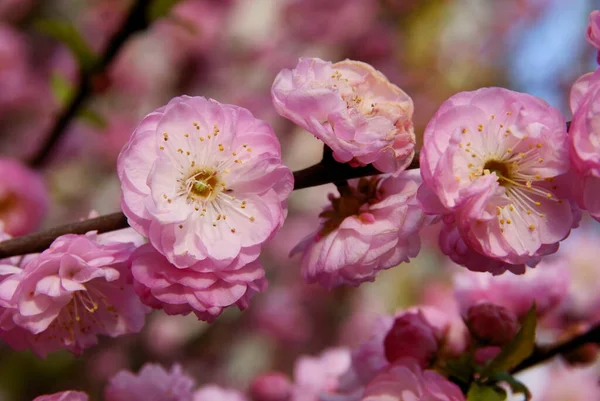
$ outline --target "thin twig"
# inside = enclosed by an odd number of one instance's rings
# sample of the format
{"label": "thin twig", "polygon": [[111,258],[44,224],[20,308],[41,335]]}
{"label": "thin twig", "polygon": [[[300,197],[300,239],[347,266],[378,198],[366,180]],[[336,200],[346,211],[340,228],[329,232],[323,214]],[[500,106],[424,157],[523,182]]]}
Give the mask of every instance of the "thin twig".
{"label": "thin twig", "polygon": [[104,53],[98,60],[94,66],[88,70],[80,69],[79,76],[79,84],[70,102],[57,119],[55,123],[47,137],[45,142],[32,157],[29,164],[33,167],[37,168],[41,167],[47,163],[56,145],[62,137],[71,121],[77,116],[86,101],[93,92],[93,82],[94,78],[104,73],[107,67],[116,56],[123,45],[131,35],[148,27],[149,22],[147,18],[148,8],[152,2],[148,0],[137,0],[126,17],[121,27],[115,34],[110,41]]}
{"label": "thin twig", "polygon": [[556,356],[569,353],[586,344],[591,343],[595,343],[600,344],[600,324],[593,327],[588,331],[569,340],[546,348],[540,349],[533,353],[530,357],[526,359],[513,370],[512,373],[517,373],[534,366],[547,361]]}

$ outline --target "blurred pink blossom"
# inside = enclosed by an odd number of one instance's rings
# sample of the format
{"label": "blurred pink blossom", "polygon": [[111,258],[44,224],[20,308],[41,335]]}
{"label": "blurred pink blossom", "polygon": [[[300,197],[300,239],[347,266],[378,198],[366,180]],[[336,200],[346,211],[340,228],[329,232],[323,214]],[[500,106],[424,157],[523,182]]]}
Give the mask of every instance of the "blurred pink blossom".
{"label": "blurred pink blossom", "polygon": [[600,51],[600,10],[595,10],[590,13],[589,18],[589,23],[586,32],[586,37],[589,43]]}
{"label": "blurred pink blossom", "polygon": [[524,272],[524,264],[536,264],[540,256],[556,250],[558,242],[564,239],[577,221],[572,212],[569,199],[564,199],[565,186],[552,181],[569,170],[566,122],[560,112],[541,100],[530,95],[499,88],[484,88],[473,92],[462,92],[445,101],[426,127],[420,161],[424,184],[419,191],[419,199],[427,213],[444,215],[444,222],[448,227],[441,237],[442,250],[455,261],[473,270],[488,270],[497,275],[508,269],[518,272]]}
{"label": "blurred pink blossom", "polygon": [[236,390],[230,389],[224,389],[215,385],[208,385],[201,388],[194,392],[193,397],[193,401],[246,401],[247,399],[243,394]]}
{"label": "blurred pink blossom", "polygon": [[295,70],[284,69],[276,77],[271,90],[273,103],[279,114],[289,119],[314,135],[332,149],[335,160],[357,166],[372,163],[379,171],[392,173],[406,168],[410,163],[414,155],[415,138],[412,121],[413,103],[410,97],[402,90],[388,81],[386,77],[369,65],[358,61],[346,60],[334,64],[317,58],[301,58]]}
{"label": "blurred pink blossom", "polygon": [[83,392],[73,391],[66,391],[58,393],[36,397],[33,401],[88,401],[89,399],[87,394]]}
{"label": "blurred pink blossom", "polygon": [[[572,86],[570,96],[570,104],[573,115],[570,131],[571,152],[570,156],[573,167],[579,179],[576,183],[574,191],[576,196],[575,198],[580,207],[589,212],[596,220],[600,220],[600,144],[597,139],[600,132],[600,68],[594,72],[586,74],[579,78]],[[600,19],[600,12],[597,13]]]}
{"label": "blurred pink blossom", "polygon": [[0,3],[0,21],[5,22],[15,22],[25,16],[37,2],[37,0],[2,0]]}
{"label": "blurred pink blossom", "polygon": [[321,224],[318,231],[306,238],[292,250],[292,254],[303,251],[302,268],[304,277],[310,282],[318,282],[328,288],[345,284],[356,286],[365,281],[373,281],[380,270],[389,269],[416,256],[420,248],[419,230],[432,220],[423,214],[416,200],[417,189],[421,181],[417,170],[403,172],[398,176],[366,178],[351,181],[348,186],[343,188],[339,198],[330,195],[331,205],[320,214]]}
{"label": "blurred pink blossom", "polygon": [[121,371],[111,379],[104,391],[104,401],[192,401],[192,391],[195,384],[193,379],[184,373],[179,365],[173,365],[169,371],[165,370],[161,365],[146,363],[142,368],[137,375],[127,371]]}
{"label": "blurred pink blossom", "polygon": [[378,375],[366,386],[362,401],[463,401],[466,399],[458,386],[436,372],[431,370],[427,370],[423,371],[415,361],[411,359],[404,359],[392,365],[387,369]]}
{"label": "blurred pink blossom", "polygon": [[297,359],[294,368],[294,387],[292,401],[317,401],[321,395],[336,393],[340,384],[340,377],[350,366],[351,359],[349,350],[342,348],[334,348],[325,351],[316,357],[303,356]]}
{"label": "blurred pink blossom", "polygon": [[434,358],[439,346],[434,330],[421,312],[409,312],[396,317],[392,326],[385,337],[383,342],[385,355],[387,360],[392,363],[403,358],[412,358],[423,368],[427,368]]}
{"label": "blurred pink blossom", "polygon": [[288,377],[281,373],[275,372],[268,372],[254,378],[250,387],[250,393],[252,401],[288,401],[291,396],[293,388],[291,383]]}
{"label": "blurred pink blossom", "polygon": [[264,271],[262,265],[256,260],[256,256],[249,258],[241,254],[228,266],[217,271],[212,271],[201,263],[184,268],[179,268],[172,264],[148,243],[137,249],[132,256],[132,269],[135,289],[142,301],[147,305],[157,309],[164,309],[167,314],[187,314],[193,311],[200,320],[212,321],[222,313],[223,309],[229,306],[236,305],[241,309],[247,308],[249,300],[253,294],[266,288],[267,284]]}
{"label": "blurred pink blossom", "polygon": [[181,268],[196,265],[197,271],[215,272],[230,265],[236,258],[251,261],[257,258],[261,246],[282,226],[287,211],[285,201],[294,186],[291,171],[282,163],[279,143],[272,129],[265,123],[255,118],[247,110],[200,97],[177,97],[144,118],[120,154],[117,166],[122,189],[122,208],[132,226],[140,233],[148,237],[151,244],[171,262]]}
{"label": "blurred pink blossom", "polygon": [[16,160],[0,158],[0,175],[2,179],[0,183],[0,220],[3,224],[3,229],[6,233],[16,236],[30,233],[38,228],[47,211],[49,202],[48,195],[43,179],[39,173]]}
{"label": "blurred pink blossom", "polygon": [[516,315],[519,319],[523,318],[535,302],[538,316],[544,315],[556,308],[566,296],[570,283],[569,262],[561,255],[553,255],[539,263],[534,269],[529,269],[522,275],[505,274],[498,276],[494,276],[489,273],[479,273],[467,271],[460,271],[455,274],[454,279],[455,293],[462,313],[465,317],[470,306],[485,302],[503,306]]}
{"label": "blurred pink blossom", "polygon": [[[94,233],[86,235],[65,235],[56,239],[49,249],[28,261],[21,271],[3,280],[0,286],[0,296],[7,307],[2,317],[3,339],[16,349],[29,348],[38,355],[43,357],[49,352],[64,348],[81,355],[84,349],[97,343],[97,335],[102,334],[114,337],[142,330],[147,309],[140,302],[131,285],[130,266],[129,258],[135,246],[131,243],[108,242],[101,244]],[[22,332],[28,332],[26,337]]]}

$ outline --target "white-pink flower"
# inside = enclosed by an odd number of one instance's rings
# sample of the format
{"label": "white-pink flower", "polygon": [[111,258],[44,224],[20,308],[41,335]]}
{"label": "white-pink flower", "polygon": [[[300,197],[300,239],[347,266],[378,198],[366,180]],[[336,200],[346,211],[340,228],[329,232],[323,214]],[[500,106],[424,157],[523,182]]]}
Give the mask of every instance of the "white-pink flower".
{"label": "white-pink flower", "polygon": [[573,117],[569,132],[570,136],[571,151],[570,155],[572,164],[577,177],[574,187],[574,193],[576,201],[581,208],[588,211],[595,219],[600,221],[600,143],[599,139],[600,133],[600,68],[594,72],[586,74],[579,78],[572,86],[570,96],[570,106],[573,113]]}
{"label": "white-pink flower", "polygon": [[441,236],[441,249],[455,261],[473,270],[487,270],[497,274],[507,270],[523,273],[525,264],[533,265],[539,261],[540,256],[556,251],[559,241],[563,240],[577,221],[569,199],[568,185],[561,180],[570,168],[565,118],[559,111],[538,98],[500,88],[485,88],[472,92],[463,92],[453,96],[443,104],[426,127],[420,163],[424,184],[419,191],[419,199],[427,213],[443,215],[445,224]]}
{"label": "white-pink flower", "polygon": [[150,243],[172,263],[179,267],[187,267],[202,261],[206,269],[227,268],[240,254],[257,255],[262,244],[274,234],[282,224],[286,214],[285,200],[293,188],[293,178],[290,170],[282,163],[279,143],[272,129],[264,122],[255,118],[245,109],[203,98],[182,96],[172,99],[167,105],[151,113],[143,119],[120,154],[117,166],[122,189],[122,208],[133,228],[150,239]]}
{"label": "white-pink flower", "polygon": [[365,389],[362,401],[463,401],[466,399],[458,386],[436,372],[431,370],[422,370],[414,360],[410,359],[405,359],[396,363],[378,375],[369,383]]}
{"label": "white-pink flower", "polygon": [[78,355],[86,348],[97,343],[97,335],[102,334],[114,337],[141,330],[148,308],[141,304],[132,287],[129,258],[135,247],[133,243],[98,241],[94,233],[86,235],[65,235],[56,239],[49,249],[36,256],[29,257],[22,270],[4,279],[0,285],[1,304],[6,307],[2,315],[2,338],[16,349],[29,348],[39,356],[44,356],[49,352],[64,348]]}
{"label": "white-pink flower", "polygon": [[169,371],[165,370],[162,366],[155,364],[145,364],[137,375],[127,371],[121,371],[111,379],[104,391],[104,401],[192,401],[193,393],[192,391],[195,384],[193,379],[182,371],[181,365],[173,365]]}
{"label": "white-pink flower", "polygon": [[354,165],[364,165],[372,163],[379,171],[392,173],[406,168],[410,163],[414,155],[415,138],[412,121],[413,107],[412,99],[402,90],[388,81],[386,77],[368,64],[356,61],[346,60],[334,64],[315,58],[302,58],[294,70],[284,69],[276,77],[271,90],[273,103],[279,114],[289,119],[314,135],[333,150],[333,156],[337,161]]}
{"label": "white-pink flower", "polygon": [[246,401],[247,399],[243,394],[236,390],[230,389],[225,389],[215,385],[207,385],[196,390],[193,395],[193,401]]}
{"label": "white-pink flower", "polygon": [[339,389],[341,375],[347,371],[350,366],[351,359],[349,350],[342,348],[333,348],[325,351],[316,357],[304,356],[300,357],[296,362],[294,368],[294,386],[292,398],[293,401],[316,401],[323,395],[335,393]]}
{"label": "white-pink flower", "polygon": [[89,397],[86,393],[75,391],[63,391],[65,392],[54,393],[56,394],[46,395],[37,397],[32,401],[88,401]]}
{"label": "white-pink flower", "polygon": [[167,314],[187,314],[193,311],[200,320],[213,321],[228,306],[236,305],[241,309],[247,308],[250,297],[255,293],[266,289],[267,284],[263,267],[254,255],[249,258],[242,253],[226,268],[215,271],[206,268],[202,262],[185,268],[179,268],[172,264],[148,243],[137,249],[132,256],[132,270],[135,289],[141,299],[145,304],[157,309],[164,309]]}
{"label": "white-pink flower", "polygon": [[397,176],[364,178],[351,181],[347,187],[341,189],[340,198],[330,195],[331,205],[320,214],[321,224],[318,231],[304,239],[292,252],[303,251],[302,268],[304,277],[310,282],[318,282],[329,288],[344,284],[356,286],[365,281],[373,281],[380,270],[389,269],[416,256],[420,249],[419,229],[431,222],[431,218],[423,214],[417,201],[416,194],[421,181],[417,169],[404,172]]}

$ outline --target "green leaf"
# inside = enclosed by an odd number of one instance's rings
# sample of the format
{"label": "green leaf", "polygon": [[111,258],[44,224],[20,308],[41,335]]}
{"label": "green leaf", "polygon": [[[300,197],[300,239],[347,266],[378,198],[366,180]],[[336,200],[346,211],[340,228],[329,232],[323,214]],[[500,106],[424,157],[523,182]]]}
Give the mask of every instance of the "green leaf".
{"label": "green leaf", "polygon": [[90,109],[84,108],[77,114],[80,118],[93,127],[100,129],[106,128],[107,123],[106,119],[101,115],[94,111]]}
{"label": "green leaf", "polygon": [[65,44],[71,51],[78,61],[81,68],[85,70],[91,69],[96,61],[96,55],[75,27],[71,23],[57,20],[45,19],[47,20],[39,20],[34,24],[37,30]]}
{"label": "green leaf", "polygon": [[510,387],[514,395],[515,394],[523,394],[525,397],[525,401],[531,400],[532,395],[526,386],[521,382],[516,379],[511,375],[505,372],[503,373],[499,373],[489,378],[496,382],[506,382]]}
{"label": "green leaf", "polygon": [[462,354],[459,358],[447,360],[438,368],[445,376],[450,377],[463,383],[469,383],[472,379],[474,371],[472,362],[470,354]]}
{"label": "green leaf", "polygon": [[467,396],[467,401],[502,401],[506,400],[507,396],[506,391],[503,389],[494,385],[490,386],[481,385],[475,382],[474,382],[469,389]]}
{"label": "green leaf", "polygon": [[147,16],[149,21],[154,21],[158,19],[167,15],[171,9],[173,7],[182,0],[153,0],[153,1],[148,10],[148,14]]}
{"label": "green leaf", "polygon": [[73,86],[64,76],[59,73],[53,73],[50,79],[50,84],[51,90],[53,95],[60,105],[64,106],[70,101],[73,95]]}
{"label": "green leaf", "polygon": [[511,341],[503,347],[499,354],[482,370],[482,375],[486,377],[492,376],[496,374],[509,371],[516,366],[533,353],[535,342],[535,337],[537,321],[535,305],[534,304],[527,314],[519,331]]}

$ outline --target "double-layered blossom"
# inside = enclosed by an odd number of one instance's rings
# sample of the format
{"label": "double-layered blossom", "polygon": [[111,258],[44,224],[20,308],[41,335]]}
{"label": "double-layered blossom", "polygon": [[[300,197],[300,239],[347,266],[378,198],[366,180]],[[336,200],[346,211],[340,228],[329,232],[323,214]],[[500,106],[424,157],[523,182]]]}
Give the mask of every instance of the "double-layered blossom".
{"label": "double-layered blossom", "polygon": [[261,245],[273,235],[282,224],[286,214],[285,200],[294,186],[291,171],[282,163],[279,143],[272,129],[264,122],[255,118],[245,109],[203,98],[182,96],[173,99],[165,106],[151,113],[143,119],[120,154],[117,167],[122,189],[122,208],[132,227],[149,239],[150,243],[172,263],[182,268],[202,262],[205,269],[227,268],[235,259],[258,255]]}
{"label": "double-layered blossom", "polygon": [[600,135],[600,68],[594,72],[586,74],[579,78],[572,87],[570,95],[570,106],[573,113],[573,117],[569,132],[570,136],[571,153],[570,154],[573,167],[578,179],[576,183],[574,191],[578,205],[589,212],[596,220],[600,220],[600,143],[597,139]]}
{"label": "double-layered blossom", "polygon": [[38,355],[44,356],[49,352],[63,348],[79,355],[85,348],[97,343],[97,335],[102,334],[114,337],[141,330],[147,310],[136,295],[131,284],[130,264],[129,258],[135,247],[133,243],[106,240],[99,241],[94,233],[86,235],[65,235],[56,239],[49,249],[29,259],[21,270],[4,279],[0,285],[0,299],[5,309],[2,315],[2,338],[16,349],[29,348]]}
{"label": "double-layered blossom", "polygon": [[356,61],[346,60],[334,64],[315,58],[302,58],[294,70],[284,69],[276,77],[271,90],[273,103],[278,113],[310,132],[333,150],[333,156],[337,161],[354,165],[364,165],[372,163],[379,171],[392,173],[406,168],[410,163],[414,155],[415,138],[412,121],[413,107],[412,99],[402,90],[388,81],[386,77],[368,64]]}
{"label": "double-layered blossom", "polygon": [[500,88],[484,88],[473,92],[462,92],[445,101],[425,129],[423,146],[420,158],[421,171],[424,183],[419,192],[419,199],[427,213],[443,215],[444,226],[440,238],[442,250],[456,262],[474,270],[487,270],[497,274],[510,270],[523,273],[525,264],[535,265],[543,255],[554,252],[558,249],[558,242],[566,237],[577,220],[570,203],[568,185],[560,181],[570,168],[565,118],[559,111],[538,98]]}
{"label": "double-layered blossom", "polygon": [[421,210],[416,198],[416,193],[421,182],[418,171],[406,171],[397,176],[363,178],[351,181],[347,187],[340,187],[340,197],[330,196],[331,204],[320,214],[321,223],[318,231],[304,239],[292,252],[303,251],[302,271],[305,278],[310,282],[318,282],[329,288],[344,284],[356,286],[365,281],[373,281],[380,270],[389,269],[416,256],[420,249],[419,230],[431,221]]}
{"label": "double-layered blossom", "polygon": [[375,377],[366,387],[361,401],[464,401],[465,398],[459,387],[435,371],[429,370],[422,370],[416,362],[409,358],[400,361],[392,365],[387,369]]}
{"label": "double-layered blossom", "polygon": [[16,160],[1,158],[0,163],[0,197],[0,220],[3,224],[3,231],[14,236],[23,235],[36,230],[45,216],[49,202],[47,192],[41,175]]}
{"label": "double-layered blossom", "polygon": [[104,391],[104,401],[192,401],[193,391],[195,384],[194,380],[189,376],[184,373],[179,365],[173,365],[169,371],[165,370],[162,366],[154,364],[145,364],[137,375],[127,371],[121,371],[111,379]]}
{"label": "double-layered blossom", "polygon": [[148,243],[137,249],[132,256],[132,268],[135,290],[145,304],[157,309],[164,309],[167,314],[187,314],[193,311],[199,319],[213,321],[227,306],[236,305],[241,309],[247,308],[250,297],[256,292],[264,290],[267,284],[263,267],[257,259],[257,255],[248,256],[241,254],[225,269],[214,271],[204,266],[201,262],[186,268],[178,268],[172,264]]}
{"label": "double-layered blossom", "polygon": [[33,401],[88,401],[89,399],[87,394],[83,392],[73,391],[66,391],[58,393],[36,397]]}

